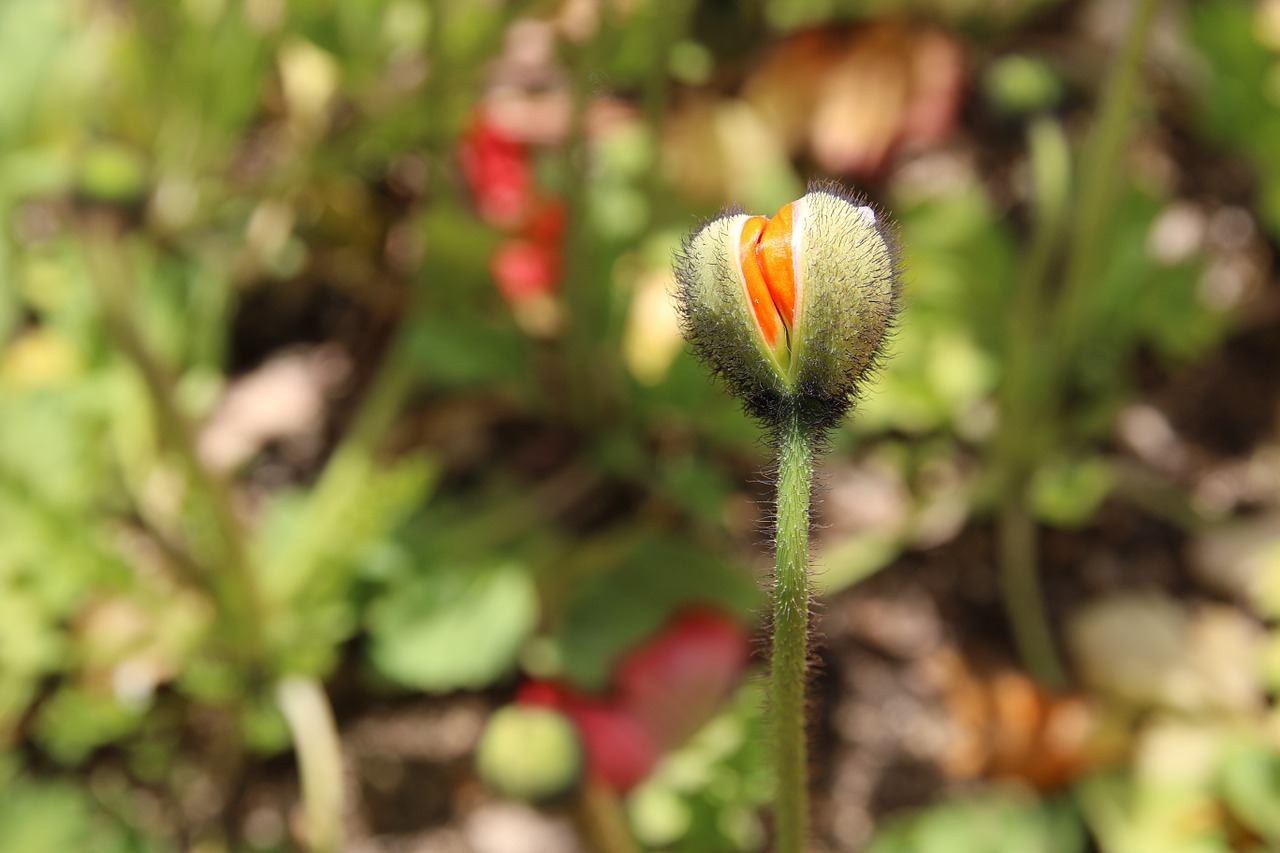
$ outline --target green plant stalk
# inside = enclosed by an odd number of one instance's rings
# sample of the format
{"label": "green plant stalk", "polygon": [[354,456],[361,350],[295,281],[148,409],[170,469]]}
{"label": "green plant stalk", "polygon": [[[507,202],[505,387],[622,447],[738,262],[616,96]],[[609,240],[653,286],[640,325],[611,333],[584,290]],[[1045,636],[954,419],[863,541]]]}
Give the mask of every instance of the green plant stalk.
{"label": "green plant stalk", "polygon": [[1035,523],[1023,500],[1010,500],[1002,510],[998,526],[998,549],[1000,590],[1020,658],[1031,673],[1044,685],[1051,688],[1063,688],[1069,681],[1057,651],[1045,606],[1037,555],[1037,540]]}
{"label": "green plant stalk", "polygon": [[1040,587],[1035,528],[1026,507],[1028,482],[1035,463],[1035,428],[1047,402],[1043,372],[1045,360],[1040,343],[1045,337],[1046,286],[1056,251],[1060,245],[1069,191],[1070,156],[1065,135],[1057,121],[1042,119],[1031,125],[1028,138],[1035,193],[1035,219],[1030,245],[1014,292],[1006,336],[1006,375],[1001,391],[1000,435],[996,444],[1000,487],[1004,498],[998,521],[998,568],[1002,597],[1019,656],[1033,675],[1050,687],[1065,685],[1066,677],[1050,631]]}
{"label": "green plant stalk", "polygon": [[577,49],[573,67],[570,133],[563,150],[564,196],[568,213],[564,247],[564,275],[563,290],[568,317],[564,343],[564,363],[567,369],[570,411],[576,421],[586,425],[599,405],[597,394],[597,324],[600,320],[600,283],[591,279],[590,270],[592,244],[586,207],[587,193],[582,160],[587,155],[586,120],[591,88],[591,71],[603,33],[596,32],[588,45]]}
{"label": "green plant stalk", "polygon": [[574,804],[574,815],[580,831],[593,853],[639,853],[639,848],[631,834],[622,805],[614,792],[598,784],[588,781],[578,790]]}
{"label": "green plant stalk", "polygon": [[777,436],[776,553],[777,564],[773,592],[773,628],[771,684],[772,728],[777,790],[775,813],[777,853],[804,853],[808,845],[808,790],[806,722],[806,697],[810,603],[809,555],[809,513],[814,464],[814,437],[798,412],[793,412],[780,428]]}
{"label": "green plant stalk", "polygon": [[[1140,77],[1142,60],[1159,0],[1139,0],[1120,54],[1104,85],[1097,119],[1083,149],[1079,188],[1069,215],[1066,208],[1069,162],[1060,128],[1045,119],[1032,126],[1029,141],[1036,186],[1036,225],[1011,312],[1002,413],[1000,483],[1005,499],[998,521],[998,557],[1001,591],[1019,655],[1030,671],[1047,686],[1060,687],[1068,681],[1050,630],[1042,592],[1035,523],[1027,507],[1027,490],[1044,430],[1058,429],[1055,417],[1084,328],[1087,297],[1099,267],[1099,254],[1106,236],[1121,158]],[[1066,233],[1063,282],[1053,306],[1046,295],[1046,286]]]}
{"label": "green plant stalk", "polygon": [[660,167],[662,134],[670,99],[670,71],[671,47],[683,39],[692,8],[668,7],[654,2],[636,14],[644,19],[638,23],[647,27],[650,37],[650,58],[643,90],[643,109],[645,121],[651,136],[653,159],[646,183],[646,191],[651,213],[658,208],[664,186],[663,171]]}
{"label": "green plant stalk", "polygon": [[299,526],[300,533],[292,539],[276,560],[275,572],[291,581],[283,591],[285,600],[298,592],[297,585],[310,581],[310,573],[332,545],[332,532],[345,515],[358,508],[353,503],[361,493],[361,487],[373,471],[376,452],[401,410],[412,384],[413,370],[407,343],[408,331],[412,326],[415,308],[411,305],[406,319],[390,344],[352,424],[325,465],[306,503],[303,522]]}
{"label": "green plant stalk", "polygon": [[564,183],[563,195],[567,210],[563,282],[564,303],[568,314],[562,349],[569,411],[575,423],[585,428],[614,419],[620,409],[617,395],[620,388],[617,350],[609,332],[613,311],[612,283],[600,279],[597,268],[599,245],[589,207],[590,147],[587,130],[589,108],[598,86],[599,69],[606,65],[617,38],[617,12],[609,3],[601,6],[598,27],[586,43],[572,50],[571,118],[568,138],[564,145],[560,165]]}
{"label": "green plant stalk", "polygon": [[277,704],[288,725],[295,748],[301,779],[307,849],[315,853],[335,853],[342,849],[343,776],[340,740],[330,704],[322,686],[314,679],[292,676],[282,680],[275,691]]}
{"label": "green plant stalk", "polygon": [[1088,292],[1096,279],[1102,247],[1110,228],[1112,201],[1120,181],[1119,168],[1130,125],[1141,75],[1142,61],[1160,0],[1138,0],[1121,52],[1106,81],[1095,121],[1082,153],[1081,180],[1069,241],[1056,325],[1058,334],[1054,365],[1060,370],[1068,370],[1086,325],[1085,308]]}
{"label": "green plant stalk", "polygon": [[265,673],[267,652],[262,630],[263,606],[243,527],[237,516],[228,484],[205,466],[197,451],[195,428],[177,405],[176,382],[146,344],[128,306],[126,261],[107,233],[91,229],[86,242],[86,255],[102,313],[103,325],[114,346],[136,370],[146,388],[161,433],[171,450],[176,453],[187,475],[190,488],[212,519],[210,531],[216,552],[201,562],[202,579],[209,593],[231,625],[226,633],[247,671],[255,678]]}

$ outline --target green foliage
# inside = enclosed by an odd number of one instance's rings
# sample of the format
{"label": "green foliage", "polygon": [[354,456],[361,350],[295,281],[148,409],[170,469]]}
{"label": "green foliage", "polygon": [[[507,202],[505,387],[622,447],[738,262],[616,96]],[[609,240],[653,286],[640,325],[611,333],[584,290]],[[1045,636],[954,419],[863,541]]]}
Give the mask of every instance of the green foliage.
{"label": "green foliage", "polygon": [[508,796],[528,802],[544,802],[565,793],[582,772],[582,749],[578,734],[564,715],[552,709],[508,706],[493,714],[477,747],[476,761],[477,769],[486,783]]}
{"label": "green foliage", "polygon": [[[1159,566],[1196,564],[1205,504],[1233,490],[1258,542],[1228,560],[1210,597],[1269,626],[1278,614],[1273,438],[1250,427],[1252,446],[1220,468],[1208,443],[1135,457],[1116,427],[1120,412],[1175,400],[1211,424],[1248,402],[1270,412],[1267,382],[1226,386],[1222,413],[1185,399],[1184,372],[1240,363],[1239,330],[1270,330],[1266,276],[1280,229],[1280,122],[1275,5],[1201,0],[1165,20],[1135,99],[1093,266],[1073,310],[1083,335],[1068,359],[1055,350],[1072,229],[1058,222],[1036,316],[1025,326],[1009,312],[1028,284],[1039,226],[1055,202],[1069,219],[1105,74],[1078,59],[1112,54],[1069,5],[1033,0],[924,0],[903,4],[817,0],[730,4],[606,3],[598,32],[550,2],[137,0],[0,2],[0,851],[283,849],[293,844],[283,752],[292,745],[273,687],[289,676],[329,685],[347,749],[361,721],[427,692],[433,707],[503,705],[516,679],[535,674],[602,690],[618,657],[692,603],[751,618],[762,606],[749,556],[758,552],[762,490],[749,482],[769,456],[733,400],[713,389],[656,305],[678,236],[728,202],[768,214],[823,169],[806,137],[834,121],[839,142],[896,119],[893,50],[840,54],[865,31],[913,33],[918,19],[956,42],[966,79],[939,136],[894,141],[883,163],[851,177],[900,222],[907,297],[893,357],[832,448],[833,490],[846,470],[880,466],[895,494],[858,498],[874,524],[851,532],[839,517],[816,559],[832,596],[920,546],[934,563],[984,571],[987,517],[1025,497],[1027,511],[1070,543],[1103,529],[1109,511],[1162,514]],[[1140,747],[1162,717],[1111,720],[1132,750],[1056,799],[994,791],[888,821],[870,851],[1083,850],[1083,821],[1103,852],[1276,848],[1277,746],[1269,711],[1204,712],[1181,757],[1197,758],[1195,777],[1165,785]],[[751,852],[766,846],[761,812],[773,799],[758,683],[749,682],[726,711],[662,766],[626,803],[635,833],[650,850]],[[540,316],[494,288],[495,253],[530,234],[484,220],[459,162],[460,138],[491,101],[524,122],[533,193],[565,205],[561,265]],[[201,456],[200,439],[232,392],[264,361],[317,348],[341,354],[308,425],[256,441],[246,457],[223,469]],[[797,110],[822,93],[821,60],[880,79],[876,97],[821,114],[761,116],[753,75],[793,33],[837,34],[783,85]],[[1063,199],[1041,188],[1028,125],[1059,134]],[[1253,696],[1275,693],[1280,644],[1266,637]],[[1012,355],[1019,329],[1030,329],[1026,380]],[[844,737],[843,722],[814,720],[815,738]],[[280,818],[275,836],[245,828],[265,814]],[[1070,625],[1074,598],[1054,606],[1054,624]],[[531,50],[518,62],[493,63],[512,44]],[[1091,570],[1088,595],[1111,591]],[[281,416],[287,394],[261,402]]]}
{"label": "green foliage", "polygon": [[765,835],[758,810],[772,801],[776,793],[776,783],[767,758],[763,687],[757,680],[742,685],[730,708],[706,725],[689,743],[666,758],[656,771],[630,798],[629,817],[639,841],[650,849],[696,853],[700,851],[749,851],[759,849]]}
{"label": "green foliage", "polygon": [[35,782],[18,778],[8,780],[0,789],[4,794],[0,810],[0,848],[15,851],[33,851],[88,849],[101,850],[105,853],[148,853],[162,848],[129,831],[96,806],[84,790],[71,784]]}
{"label": "green foliage", "polygon": [[989,853],[1080,853],[1087,849],[1084,829],[1065,803],[1041,803],[1025,796],[994,793],[983,798],[955,802],[892,822],[876,839],[867,853],[963,853],[968,850]]}
{"label": "green foliage", "polygon": [[1232,814],[1250,831],[1255,834],[1268,846],[1280,845],[1280,817],[1273,807],[1280,792],[1280,755],[1263,743],[1251,742],[1248,738],[1242,740],[1224,756],[1220,782],[1223,801]]}
{"label": "green foliage", "polygon": [[440,566],[397,585],[371,602],[368,618],[372,663],[387,677],[408,687],[435,692],[482,687],[513,671],[517,653],[534,628],[538,613],[536,591],[527,572],[520,565],[500,563],[493,565]]}
{"label": "green foliage", "polygon": [[851,427],[860,432],[882,432],[890,428],[918,434],[942,430],[963,432],[966,417],[977,403],[991,395],[997,375],[996,352],[1000,346],[1002,330],[989,321],[1001,315],[1012,281],[1013,253],[1012,238],[998,220],[981,186],[969,182],[919,197],[903,197],[893,206],[900,223],[908,290],[901,326],[913,332],[901,336],[876,388],[860,407]]}
{"label": "green foliage", "polygon": [[1280,165],[1274,155],[1280,143],[1280,111],[1277,107],[1276,83],[1280,57],[1273,34],[1263,35],[1266,20],[1260,10],[1225,0],[1211,0],[1188,9],[1189,36],[1205,58],[1206,79],[1199,103],[1206,130],[1217,140],[1247,156],[1261,183],[1259,209],[1274,234],[1280,228]]}
{"label": "green foliage", "polygon": [[1031,485],[1031,500],[1038,516],[1048,522],[1060,527],[1077,527],[1094,517],[1101,502],[1109,493],[1115,482],[1114,472],[1104,459],[1065,459],[1048,461],[1039,468]]}

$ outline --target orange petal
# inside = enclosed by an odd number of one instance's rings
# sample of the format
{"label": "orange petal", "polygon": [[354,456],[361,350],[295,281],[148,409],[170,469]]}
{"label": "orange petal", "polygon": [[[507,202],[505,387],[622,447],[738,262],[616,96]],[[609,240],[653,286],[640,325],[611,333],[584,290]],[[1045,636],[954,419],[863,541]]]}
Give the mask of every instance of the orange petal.
{"label": "orange petal", "polygon": [[753,313],[767,345],[771,347],[775,346],[781,327],[781,322],[772,298],[764,269],[757,251],[759,241],[768,223],[765,217],[757,216],[748,219],[743,225],[739,245],[739,254],[742,271]]}
{"label": "orange petal", "polygon": [[793,223],[792,219],[793,203],[788,203],[782,207],[768,223],[760,238],[756,249],[772,301],[787,327],[793,326],[796,300],[796,285],[792,246]]}

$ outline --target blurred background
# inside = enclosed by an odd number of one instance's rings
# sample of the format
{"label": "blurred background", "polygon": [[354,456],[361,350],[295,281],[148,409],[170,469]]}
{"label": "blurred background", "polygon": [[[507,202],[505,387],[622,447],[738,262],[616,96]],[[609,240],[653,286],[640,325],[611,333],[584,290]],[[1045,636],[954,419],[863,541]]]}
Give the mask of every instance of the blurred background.
{"label": "blurred background", "polygon": [[1280,322],[1280,2],[1045,0],[512,0],[5,0],[0,18],[0,851],[440,851],[446,853],[766,850],[772,779],[762,732],[761,578],[768,575],[769,457],[756,428],[683,348],[668,299],[670,257],[681,236],[727,203],[768,215],[816,179],[840,179],[898,220],[906,304],[888,363],[824,458],[815,542],[822,619],[811,705],[815,851],[1203,852],[1280,850]]}

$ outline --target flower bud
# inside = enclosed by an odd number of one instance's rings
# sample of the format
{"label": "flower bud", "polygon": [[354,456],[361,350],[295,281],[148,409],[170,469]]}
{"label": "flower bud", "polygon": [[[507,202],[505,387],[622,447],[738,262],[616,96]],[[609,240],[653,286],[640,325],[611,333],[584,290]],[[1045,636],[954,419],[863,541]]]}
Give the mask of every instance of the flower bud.
{"label": "flower bud", "polygon": [[550,707],[512,705],[500,709],[493,714],[478,744],[476,759],[479,774],[491,786],[509,796],[531,802],[549,801],[568,790],[577,781],[583,764],[582,747],[572,721],[557,709]]}
{"label": "flower bud", "polygon": [[585,758],[585,771],[595,782],[620,793],[628,791],[649,775],[660,757],[660,745],[644,723],[630,710],[608,697],[587,695],[555,682],[533,680],[522,685],[517,695],[517,704],[523,708],[546,708],[556,710],[570,720],[579,738]]}
{"label": "flower bud", "polygon": [[748,412],[773,427],[794,411],[814,430],[833,427],[856,399],[860,380],[874,364],[896,313],[899,271],[890,227],[869,207],[834,184],[817,184],[801,199],[784,205],[773,217],[751,216],[728,209],[688,237],[676,257],[677,298],[683,331],[699,358],[724,377],[730,391],[743,400]]}

